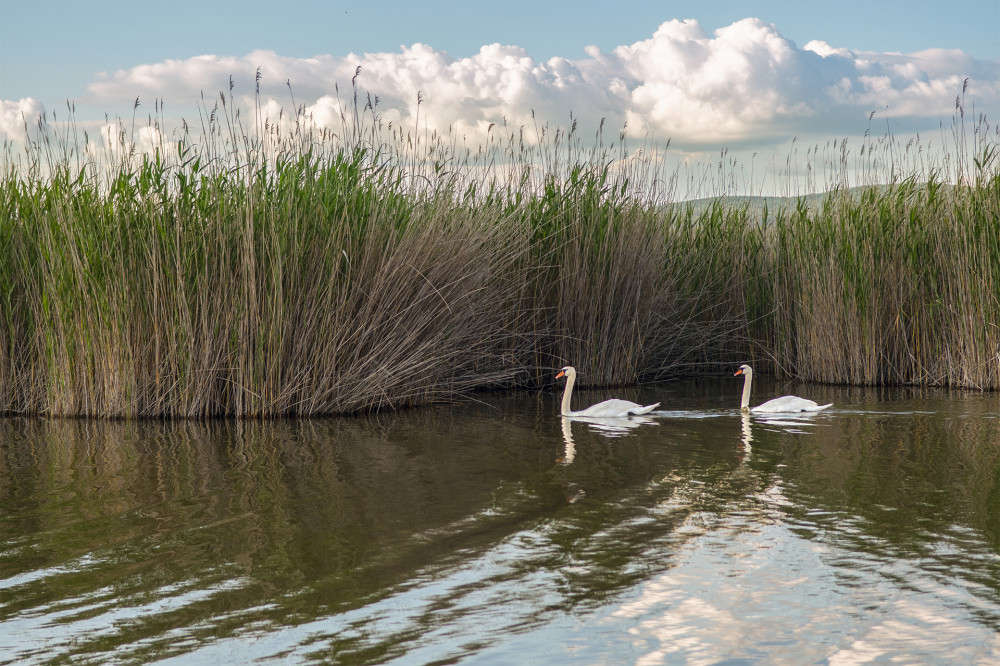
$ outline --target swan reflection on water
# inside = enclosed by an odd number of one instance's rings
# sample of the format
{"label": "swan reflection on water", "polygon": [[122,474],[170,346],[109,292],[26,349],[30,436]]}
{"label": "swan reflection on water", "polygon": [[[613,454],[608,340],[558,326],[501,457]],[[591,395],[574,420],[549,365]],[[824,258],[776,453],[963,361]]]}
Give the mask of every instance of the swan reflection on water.
{"label": "swan reflection on water", "polygon": [[754,415],[742,414],[744,420],[750,419],[757,426],[772,430],[778,430],[790,433],[803,433],[812,432],[807,428],[827,421],[825,417],[816,412],[803,412],[801,413],[794,413],[759,415]]}
{"label": "swan reflection on water", "polygon": [[562,431],[565,447],[564,456],[557,459],[557,463],[567,465],[572,463],[575,457],[575,445],[573,441],[571,423],[571,419],[564,417],[562,419]]}
{"label": "swan reflection on water", "polygon": [[626,434],[633,429],[643,425],[656,425],[656,421],[652,418],[643,416],[623,417],[582,417],[578,416],[568,417],[561,417],[562,431],[565,447],[565,452],[563,457],[556,460],[562,464],[571,464],[575,456],[575,447],[572,431],[572,423],[576,422],[589,424],[591,430],[607,437],[619,437]]}
{"label": "swan reflection on water", "polygon": [[743,451],[743,459],[748,460],[752,452],[752,448],[751,443],[753,439],[751,425],[751,421],[749,413],[745,412],[741,412],[741,424]]}

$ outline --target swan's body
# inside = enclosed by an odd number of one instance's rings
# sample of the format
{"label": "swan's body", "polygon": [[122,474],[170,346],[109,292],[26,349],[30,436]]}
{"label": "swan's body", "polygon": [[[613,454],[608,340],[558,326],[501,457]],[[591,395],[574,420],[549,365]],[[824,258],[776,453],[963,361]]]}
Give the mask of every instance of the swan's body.
{"label": "swan's body", "polygon": [[620,418],[644,414],[648,413],[658,407],[660,403],[644,406],[630,401],[618,399],[611,399],[598,403],[580,411],[574,411],[570,410],[571,402],[571,396],[576,377],[576,370],[571,366],[566,366],[557,374],[556,379],[566,376],[566,382],[561,407],[561,415],[569,417],[589,417]]}
{"label": "swan's body", "polygon": [[745,377],[740,410],[755,413],[778,413],[811,412],[818,411],[832,406],[832,404],[820,405],[813,401],[795,396],[784,396],[770,400],[751,409],[749,403],[753,371],[750,366],[743,364],[733,376],[743,375]]}

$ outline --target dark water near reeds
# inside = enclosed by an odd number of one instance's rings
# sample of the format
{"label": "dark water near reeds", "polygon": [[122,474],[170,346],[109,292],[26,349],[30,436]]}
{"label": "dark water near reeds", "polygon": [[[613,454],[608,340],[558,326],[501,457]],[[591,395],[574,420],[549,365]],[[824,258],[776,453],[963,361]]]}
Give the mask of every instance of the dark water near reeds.
{"label": "dark water near reeds", "polygon": [[836,407],[807,418],[744,418],[737,409],[741,380],[720,378],[627,390],[578,392],[576,405],[614,396],[663,403],[667,410],[631,428],[559,419],[554,391],[358,418],[303,421],[186,423],[8,419],[0,421],[0,663],[304,663],[787,663],[998,663],[1000,653],[1000,395],[910,389],[880,390],[756,382],[754,403],[788,390]]}

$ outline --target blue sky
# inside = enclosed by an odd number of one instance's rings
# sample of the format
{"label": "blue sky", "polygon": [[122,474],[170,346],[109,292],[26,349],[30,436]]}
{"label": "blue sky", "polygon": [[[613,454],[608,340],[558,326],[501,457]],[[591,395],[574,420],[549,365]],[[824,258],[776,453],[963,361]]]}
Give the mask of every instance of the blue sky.
{"label": "blue sky", "polygon": [[910,52],[931,48],[960,49],[976,59],[1000,61],[1000,4],[993,0],[973,0],[960,3],[921,0],[876,2],[849,0],[821,3],[784,0],[752,3],[725,0],[709,2],[535,2],[512,0],[502,3],[410,1],[384,0],[374,3],[289,0],[279,3],[251,0],[235,3],[176,0],[168,3],[33,1],[0,0],[0,98],[37,97],[50,104],[68,97],[80,98],[95,74],[169,59],[183,59],[202,54],[242,55],[255,50],[271,50],[292,57],[390,51],[421,41],[456,58],[472,55],[487,43],[521,46],[537,61],[556,56],[581,57],[587,44],[606,50],[648,38],[661,23],[672,18],[694,18],[709,32],[751,15],[778,26],[780,33],[800,46],[814,39],[851,50]]}
{"label": "blue sky", "polygon": [[969,97],[993,122],[1000,120],[1000,4],[996,0],[879,2],[617,2],[407,2],[353,3],[300,0],[228,3],[179,0],[167,3],[0,1],[0,134],[15,138],[25,116],[42,112],[64,114],[67,99],[75,101],[77,121],[97,126],[106,116],[128,115],[137,96],[149,112],[154,98],[165,101],[168,115],[191,117],[200,94],[215,98],[233,76],[239,101],[252,103],[254,71],[262,69],[262,96],[270,113],[290,104],[286,80],[300,102],[322,121],[334,117],[331,100],[336,85],[345,90],[357,65],[362,65],[361,87],[381,97],[383,113],[403,124],[412,119],[418,89],[422,95],[421,117],[439,129],[454,128],[474,138],[491,122],[525,123],[533,110],[551,124],[566,124],[571,112],[586,125],[601,121],[664,140],[693,156],[727,147],[744,151],[784,150],[793,136],[816,139],[863,135],[873,110],[900,136],[930,131],[949,120],[963,81],[970,78]]}

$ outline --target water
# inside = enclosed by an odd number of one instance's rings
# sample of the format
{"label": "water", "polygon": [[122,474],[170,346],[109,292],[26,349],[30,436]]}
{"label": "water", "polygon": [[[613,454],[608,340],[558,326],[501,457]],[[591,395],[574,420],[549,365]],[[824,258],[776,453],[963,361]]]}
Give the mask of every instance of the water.
{"label": "water", "polygon": [[909,389],[885,390],[755,383],[755,403],[786,389],[836,407],[808,417],[746,418],[735,409],[741,382],[721,378],[616,391],[577,392],[576,405],[613,395],[669,408],[630,423],[565,421],[556,416],[556,393],[482,398],[480,402],[355,418],[306,421],[184,423],[9,419],[0,421],[0,663],[370,663],[829,663],[996,663],[1000,658],[1000,406],[998,395]]}

